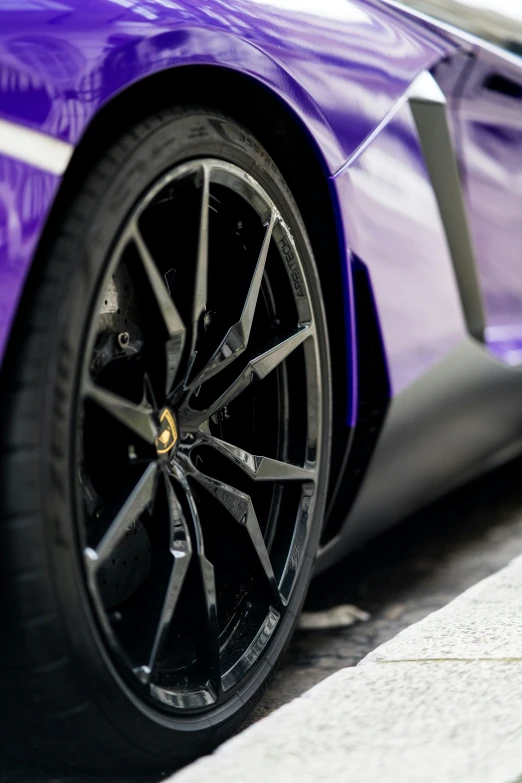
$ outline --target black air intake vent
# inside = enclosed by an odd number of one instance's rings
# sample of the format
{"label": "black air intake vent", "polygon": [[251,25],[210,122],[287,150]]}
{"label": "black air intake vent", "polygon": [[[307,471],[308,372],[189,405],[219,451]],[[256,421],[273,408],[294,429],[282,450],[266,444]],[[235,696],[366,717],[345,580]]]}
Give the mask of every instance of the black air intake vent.
{"label": "black air intake vent", "polygon": [[367,469],[381,431],[390,399],[390,388],[384,352],[371,285],[366,266],[356,258],[353,263],[358,379],[358,391],[357,420],[353,435],[347,447],[345,457],[338,480],[331,498],[321,542],[322,547],[338,534],[353,504]]}

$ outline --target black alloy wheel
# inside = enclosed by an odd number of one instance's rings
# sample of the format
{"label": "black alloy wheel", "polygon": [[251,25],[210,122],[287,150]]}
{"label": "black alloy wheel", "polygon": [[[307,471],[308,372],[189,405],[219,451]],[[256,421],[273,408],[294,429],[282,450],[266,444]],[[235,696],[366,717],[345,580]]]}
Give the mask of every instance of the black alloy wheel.
{"label": "black alloy wheel", "polygon": [[[325,321],[317,275],[298,210],[274,165],[247,132],[221,116],[193,110],[158,116],[144,143],[135,128],[123,145],[125,155],[108,155],[80,193],[46,266],[62,296],[58,316],[46,326],[51,349],[41,360],[41,376],[56,378],[39,413],[44,431],[60,399],[63,417],[41,441],[60,453],[59,465],[38,466],[43,484],[51,478],[49,504],[39,511],[51,583],[46,589],[60,620],[58,649],[67,648],[75,674],[93,685],[89,700],[135,747],[120,750],[113,766],[121,768],[129,759],[157,756],[157,762],[186,760],[230,733],[259,698],[293,629],[310,576],[324,509],[330,428],[330,383]],[[65,530],[60,551],[49,532],[50,505]],[[22,311],[27,318],[40,307],[36,290]],[[51,470],[68,486],[59,500]],[[100,766],[95,753],[82,766]],[[63,257],[80,259],[75,272]],[[188,731],[198,740],[181,747]],[[85,219],[85,206],[90,198],[91,221]],[[99,759],[108,757],[98,741]]]}
{"label": "black alloy wheel", "polygon": [[[234,164],[214,159],[201,159],[178,165],[150,188],[127,221],[111,257],[92,320],[81,390],[78,443],[79,508],[89,589],[107,640],[123,665],[133,672],[143,696],[173,709],[199,709],[223,700],[257,662],[286,610],[307,535],[317,473],[321,383],[315,339],[315,325],[298,254],[291,235],[274,203],[253,178]],[[174,249],[169,238],[175,225],[184,228]]]}

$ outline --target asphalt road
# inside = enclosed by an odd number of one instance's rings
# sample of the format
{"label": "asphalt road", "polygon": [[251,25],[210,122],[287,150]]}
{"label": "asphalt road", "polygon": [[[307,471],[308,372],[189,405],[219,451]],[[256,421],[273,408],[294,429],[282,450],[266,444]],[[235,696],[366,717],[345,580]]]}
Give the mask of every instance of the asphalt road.
{"label": "asphalt road", "polygon": [[313,612],[346,603],[353,604],[371,614],[371,620],[343,629],[324,631],[297,631],[270,689],[266,693],[249,722],[257,720],[308,689],[340,668],[355,665],[368,653],[403,629],[444,605],[473,584],[497,571],[522,552],[522,458],[468,485],[412,517],[314,580],[310,588],[305,608]]}

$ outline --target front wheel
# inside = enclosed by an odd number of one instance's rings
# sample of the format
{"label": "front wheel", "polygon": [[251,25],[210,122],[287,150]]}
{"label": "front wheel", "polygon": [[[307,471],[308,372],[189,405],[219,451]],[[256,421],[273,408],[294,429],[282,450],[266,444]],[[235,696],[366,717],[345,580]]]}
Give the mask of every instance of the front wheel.
{"label": "front wheel", "polygon": [[132,129],[99,160],[71,203],[49,248],[35,263],[3,371],[2,480],[0,507],[2,523],[3,638],[7,638],[0,661],[13,675],[2,679],[1,731],[17,764],[26,759],[62,769],[128,769],[132,766],[170,768],[208,750],[238,727],[265,689],[292,631],[309,581],[324,509],[330,437],[330,380],[325,318],[317,272],[301,218],[284,181],[267,154],[247,131],[219,114],[193,109],[155,115]]}

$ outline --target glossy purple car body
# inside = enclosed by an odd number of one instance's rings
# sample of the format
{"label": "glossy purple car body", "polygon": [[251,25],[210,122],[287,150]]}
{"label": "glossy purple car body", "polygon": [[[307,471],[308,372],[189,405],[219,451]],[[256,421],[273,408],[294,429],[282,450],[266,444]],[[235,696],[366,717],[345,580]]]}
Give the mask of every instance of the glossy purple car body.
{"label": "glossy purple car body", "polygon": [[237,729],[266,689],[296,623],[314,567],[324,569],[372,536],[466,480],[515,455],[522,448],[522,14],[503,0],[370,0],[0,0],[0,449],[1,601],[0,775],[35,765],[51,779],[74,771],[170,770],[211,749]]}
{"label": "glossy purple car body", "polygon": [[[114,102],[132,102],[145,84],[172,90],[172,102],[185,82],[197,92],[205,73],[229,91],[239,73],[244,89],[233,96],[237,105],[248,104],[250,85],[289,118],[314,157],[329,188],[330,202],[323,207],[335,215],[339,266],[342,271],[347,351],[332,349],[333,363],[347,380],[337,428],[342,445],[336,493],[331,502],[319,567],[323,567],[383,528],[462,481],[517,452],[522,434],[522,282],[520,249],[522,245],[522,68],[519,19],[506,23],[512,38],[502,49],[502,30],[488,43],[463,31],[386,0],[208,0],[202,3],[185,0],[6,0],[0,3],[0,356],[4,353],[26,280],[63,179],[92,142],[91,129],[102,135]],[[444,4],[433,1],[433,15],[443,15]]]}

